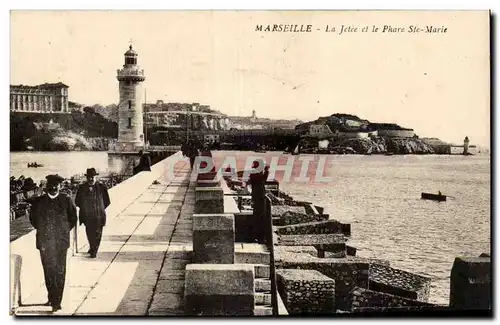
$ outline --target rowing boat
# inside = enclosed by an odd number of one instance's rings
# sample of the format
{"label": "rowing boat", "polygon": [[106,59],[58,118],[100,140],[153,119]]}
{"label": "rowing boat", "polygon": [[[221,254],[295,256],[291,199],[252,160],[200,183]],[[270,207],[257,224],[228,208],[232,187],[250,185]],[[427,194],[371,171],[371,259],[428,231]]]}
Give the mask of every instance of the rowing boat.
{"label": "rowing boat", "polygon": [[426,193],[422,192],[421,195],[421,199],[431,200],[438,201],[446,201],[446,195],[434,194],[430,193]]}

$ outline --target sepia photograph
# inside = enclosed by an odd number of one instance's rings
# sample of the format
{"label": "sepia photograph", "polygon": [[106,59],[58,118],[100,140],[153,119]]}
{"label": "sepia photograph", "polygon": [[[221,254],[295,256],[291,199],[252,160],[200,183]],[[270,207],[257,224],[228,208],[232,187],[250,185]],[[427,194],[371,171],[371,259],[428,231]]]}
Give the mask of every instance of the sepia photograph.
{"label": "sepia photograph", "polygon": [[485,10],[10,10],[10,63],[9,164],[10,178],[9,311],[12,318],[71,316],[160,316],[167,317],[206,316],[329,317],[408,316],[492,316],[492,244],[491,48],[492,12]]}

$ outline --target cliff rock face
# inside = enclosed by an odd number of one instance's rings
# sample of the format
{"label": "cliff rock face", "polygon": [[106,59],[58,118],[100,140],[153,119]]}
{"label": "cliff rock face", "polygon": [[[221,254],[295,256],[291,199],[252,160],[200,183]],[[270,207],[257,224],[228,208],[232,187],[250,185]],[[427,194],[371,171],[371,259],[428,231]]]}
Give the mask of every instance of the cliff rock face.
{"label": "cliff rock face", "polygon": [[408,138],[406,139],[389,139],[388,144],[388,151],[399,154],[430,154],[435,153],[431,146],[418,139]]}
{"label": "cliff rock face", "polygon": [[71,132],[63,132],[58,134],[50,141],[50,145],[59,149],[56,150],[69,151],[104,151],[108,149],[108,145],[109,139],[103,138],[87,138],[81,135]]}
{"label": "cliff rock face", "polygon": [[[358,154],[383,154],[387,153],[402,154],[433,154],[434,152],[433,148],[418,138],[401,138],[375,137],[377,138],[359,139],[338,139],[330,141],[327,148],[320,150],[321,152],[337,154],[343,154],[347,153]],[[309,141],[302,140],[300,144],[300,151],[304,153],[313,153],[317,145],[317,140]]]}
{"label": "cliff rock face", "polygon": [[52,133],[46,133],[41,136],[33,137],[27,140],[27,145],[32,146],[34,150],[47,151],[104,151],[108,149],[108,144],[110,139],[101,137],[88,138],[70,131],[59,131]]}
{"label": "cliff rock face", "polygon": [[24,151],[30,149],[40,151],[61,151],[84,150],[92,150],[99,151],[108,149],[109,140],[117,137],[118,133],[118,124],[108,120],[99,114],[95,113],[91,108],[85,108],[83,112],[77,111],[67,114],[27,113],[11,112],[10,119],[10,151]]}

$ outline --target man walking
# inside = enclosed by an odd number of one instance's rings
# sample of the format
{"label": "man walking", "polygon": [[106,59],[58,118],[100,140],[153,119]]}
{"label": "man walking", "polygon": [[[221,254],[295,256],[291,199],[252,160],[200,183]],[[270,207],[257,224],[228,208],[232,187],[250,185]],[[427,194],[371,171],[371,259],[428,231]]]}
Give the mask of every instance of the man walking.
{"label": "man walking", "polygon": [[68,251],[70,240],[70,231],[76,225],[77,219],[76,208],[70,197],[64,194],[60,193],[60,185],[64,178],[57,175],[48,175],[44,194],[31,200],[32,206],[30,216],[30,222],[36,230],[36,246],[39,251],[44,272],[45,282],[48,293],[48,302],[45,304],[52,306],[53,313],[60,310],[65,283],[67,249]]}
{"label": "man walking", "polygon": [[87,183],[86,182],[79,186],[75,199],[76,206],[80,208],[79,215],[80,224],[85,224],[86,229],[86,233],[90,248],[88,252],[90,254],[90,258],[96,258],[102,236],[102,230],[106,223],[106,214],[105,210],[110,204],[109,194],[105,185],[97,181],[96,177],[98,174],[94,168],[89,168],[86,172]]}

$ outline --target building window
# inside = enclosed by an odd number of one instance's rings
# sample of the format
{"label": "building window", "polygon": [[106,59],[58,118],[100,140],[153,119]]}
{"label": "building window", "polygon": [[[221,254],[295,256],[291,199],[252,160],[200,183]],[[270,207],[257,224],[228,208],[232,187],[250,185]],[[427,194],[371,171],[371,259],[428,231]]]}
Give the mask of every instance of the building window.
{"label": "building window", "polygon": [[133,57],[126,57],[125,60],[125,64],[128,65],[136,65],[137,63],[137,59]]}
{"label": "building window", "polygon": [[128,128],[131,128],[132,127],[131,122],[131,118],[128,118]]}
{"label": "building window", "polygon": [[131,109],[132,107],[132,102],[130,99],[128,102],[128,108]]}

